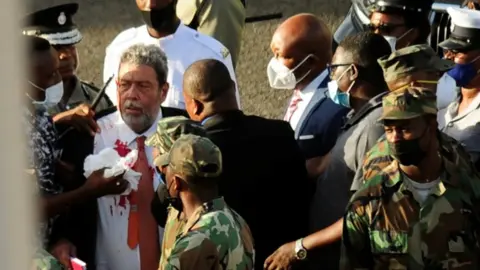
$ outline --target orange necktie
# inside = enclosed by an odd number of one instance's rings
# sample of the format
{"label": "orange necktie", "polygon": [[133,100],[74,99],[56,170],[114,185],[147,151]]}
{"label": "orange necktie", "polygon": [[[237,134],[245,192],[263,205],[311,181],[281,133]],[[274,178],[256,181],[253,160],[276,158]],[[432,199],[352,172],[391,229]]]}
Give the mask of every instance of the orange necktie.
{"label": "orange necktie", "polygon": [[154,270],[158,269],[160,254],[158,230],[158,226],[150,211],[150,205],[154,195],[153,184],[153,174],[148,162],[145,152],[145,136],[141,136],[136,138],[138,153],[138,157],[134,167],[135,171],[140,172],[142,175],[138,185],[138,190],[131,193],[130,198],[130,209],[128,225],[128,237],[127,242],[129,247],[133,249],[139,244],[140,260],[141,270]]}

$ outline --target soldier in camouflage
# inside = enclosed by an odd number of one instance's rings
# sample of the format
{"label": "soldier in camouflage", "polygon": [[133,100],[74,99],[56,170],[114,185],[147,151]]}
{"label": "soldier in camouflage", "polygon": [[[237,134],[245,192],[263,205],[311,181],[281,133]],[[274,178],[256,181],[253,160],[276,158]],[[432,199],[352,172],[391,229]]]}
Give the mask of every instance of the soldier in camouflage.
{"label": "soldier in camouflage", "polygon": [[394,158],[392,162],[369,180],[368,185],[354,194],[347,209],[344,220],[341,269],[480,269],[480,218],[479,214],[480,190],[480,178],[454,156],[442,153],[437,135],[437,126],[436,117],[437,111],[436,98],[433,92],[422,88],[408,87],[409,88],[392,92],[383,98],[383,113],[381,119],[384,125],[386,137],[391,153]]}
{"label": "soldier in camouflage", "polygon": [[[391,91],[398,90],[410,86],[416,86],[425,87],[436,93],[437,84],[442,74],[453,66],[453,62],[440,59],[432,49],[426,45],[415,45],[399,50],[384,58],[379,59],[379,63],[383,69],[385,78]],[[379,172],[393,161],[387,142],[384,135],[376,145],[369,150],[365,157],[363,165],[361,169],[363,172],[355,174],[362,179],[355,179],[353,183],[352,190],[358,190],[366,181]],[[466,166],[470,166],[473,171],[473,166],[470,161],[469,155],[457,141],[442,132],[438,131],[437,136],[440,143],[440,151],[446,155],[452,155]]]}
{"label": "soldier in camouflage", "polygon": [[164,237],[168,239],[172,233],[176,240],[171,249],[163,250],[159,269],[229,269],[236,270],[253,269],[254,256],[253,239],[249,227],[241,217],[225,203],[224,198],[218,197],[217,186],[217,181],[222,169],[222,157],[219,149],[209,139],[195,135],[189,134],[182,136],[173,144],[169,153],[157,157],[158,166],[165,168],[166,176],[165,192],[172,208],[184,214],[185,222],[180,232],[176,230],[170,231],[170,218],[167,222]]}
{"label": "soldier in camouflage", "polygon": [[[165,167],[161,166],[159,157],[169,152],[173,144],[181,135],[192,134],[200,136],[206,136],[206,132],[200,124],[190,119],[183,116],[162,118],[158,123],[156,132],[146,140],[145,144],[154,148],[153,155],[156,166],[156,176],[161,179],[161,183],[165,178]],[[157,222],[161,227],[165,227],[168,218],[168,230],[170,233],[168,236],[164,235],[161,254],[173,247],[177,235],[180,235],[182,229],[185,222],[185,216],[183,212],[178,212],[175,208],[171,207],[168,200],[166,199],[168,194],[165,193],[164,186],[160,185],[152,202],[151,207],[152,214],[155,218]],[[174,230],[178,233],[173,233]]]}
{"label": "soldier in camouflage", "polygon": [[40,249],[35,253],[33,263],[32,270],[64,270],[65,268],[50,254],[46,251],[42,249]]}

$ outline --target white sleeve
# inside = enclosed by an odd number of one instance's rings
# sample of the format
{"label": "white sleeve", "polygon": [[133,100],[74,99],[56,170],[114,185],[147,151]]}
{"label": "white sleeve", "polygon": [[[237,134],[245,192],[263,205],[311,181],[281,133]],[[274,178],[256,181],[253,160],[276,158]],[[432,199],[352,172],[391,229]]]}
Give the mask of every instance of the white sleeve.
{"label": "white sleeve", "polygon": [[239,107],[239,109],[241,109],[241,105],[239,92],[239,88],[237,83],[236,76],[232,61],[231,54],[229,53],[227,57],[223,59],[223,63],[225,64],[228,69],[231,76],[231,78],[234,82],[235,83],[236,93],[237,103]]}
{"label": "white sleeve", "polygon": [[[105,56],[103,72],[103,83],[105,84],[110,77],[114,74],[115,74],[115,76],[111,82],[108,86],[105,93],[116,107],[118,104],[116,87],[116,83],[117,75],[116,77],[117,70],[119,65],[114,63],[118,61],[116,60],[114,56],[115,56],[114,51],[112,51],[111,45],[107,47]],[[114,67],[117,66],[116,68]]]}

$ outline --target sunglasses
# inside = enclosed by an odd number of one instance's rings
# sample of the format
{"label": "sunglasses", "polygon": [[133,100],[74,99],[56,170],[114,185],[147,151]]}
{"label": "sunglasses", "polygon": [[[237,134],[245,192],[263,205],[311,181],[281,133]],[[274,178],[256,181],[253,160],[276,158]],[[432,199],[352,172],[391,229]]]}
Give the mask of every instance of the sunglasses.
{"label": "sunglasses", "polygon": [[387,24],[389,23],[373,24],[371,23],[367,25],[367,26],[370,31],[374,32],[378,30],[380,33],[388,35],[395,31],[395,29],[400,28],[398,27],[403,27],[406,25],[404,24]]}

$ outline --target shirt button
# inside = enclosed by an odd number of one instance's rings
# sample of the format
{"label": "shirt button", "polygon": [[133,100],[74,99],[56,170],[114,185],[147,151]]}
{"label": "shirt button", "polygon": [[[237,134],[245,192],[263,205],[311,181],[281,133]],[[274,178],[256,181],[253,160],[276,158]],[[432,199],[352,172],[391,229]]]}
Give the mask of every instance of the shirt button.
{"label": "shirt button", "polygon": [[449,127],[453,127],[454,124],[450,122],[447,126]]}

